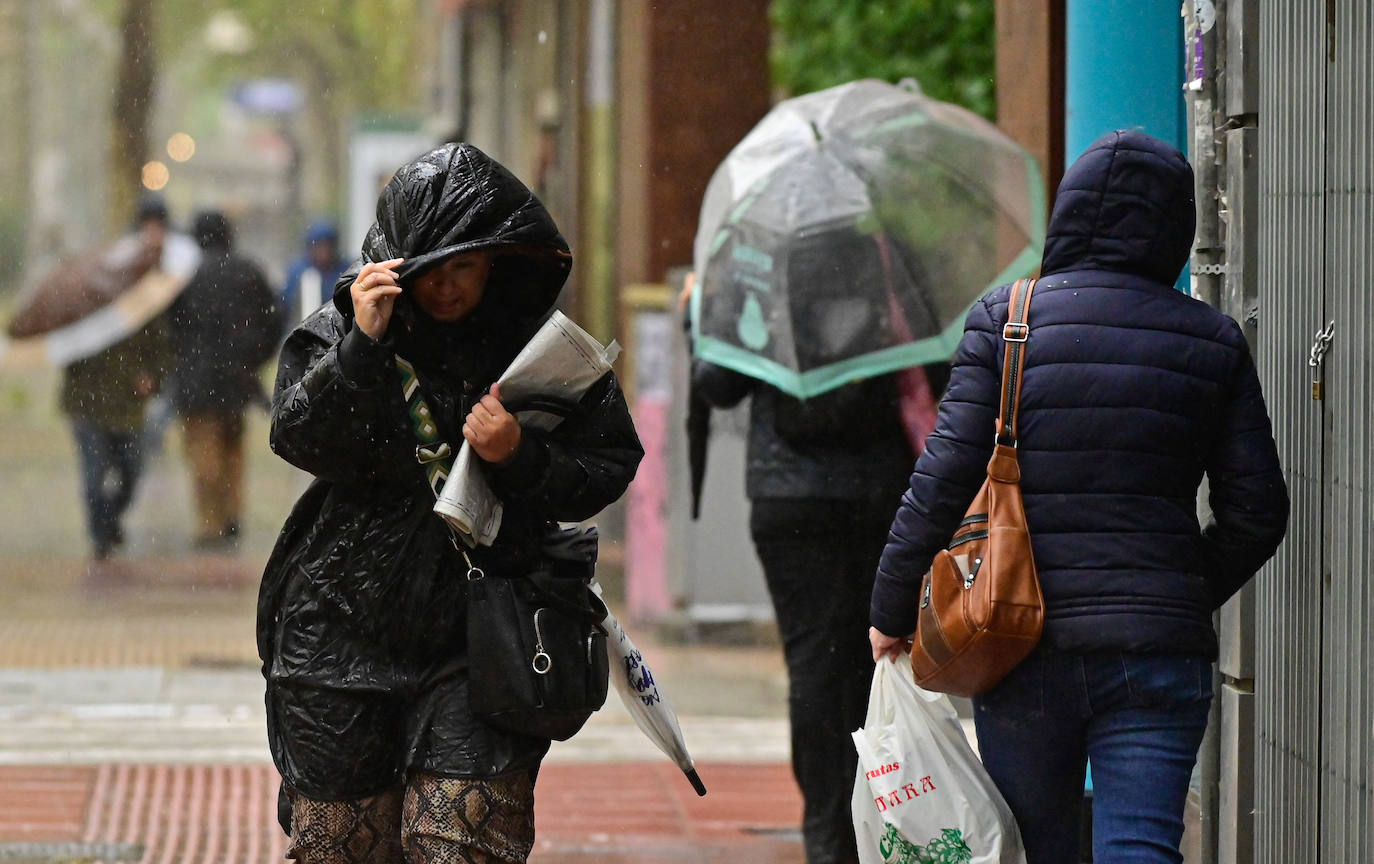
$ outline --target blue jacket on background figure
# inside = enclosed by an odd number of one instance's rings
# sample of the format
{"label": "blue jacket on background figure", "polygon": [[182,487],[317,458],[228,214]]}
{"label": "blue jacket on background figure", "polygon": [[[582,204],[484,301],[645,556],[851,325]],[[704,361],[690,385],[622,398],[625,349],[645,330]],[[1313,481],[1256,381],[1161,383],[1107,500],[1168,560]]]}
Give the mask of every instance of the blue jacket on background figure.
{"label": "blue jacket on background figure", "polygon": [[290,263],[280,298],[281,306],[287,332],[331,298],[336,281],[350,263],[341,256],[339,233],[333,222],[322,218],[310,224],[304,236],[304,252]]}
{"label": "blue jacket on background figure", "polygon": [[[1217,644],[1211,614],[1270,558],[1285,535],[1289,502],[1256,369],[1238,323],[1172,287],[1190,251],[1195,225],[1192,170],[1179,150],[1139,132],[1125,130],[1099,138],[1065,173],[1050,221],[1040,278],[1031,301],[1018,442],[1022,494],[1046,607],[1044,634],[1036,650],[993,689],[973,700],[980,755],[1019,824],[1029,864],[1058,864],[1079,859],[1078,824],[1087,760],[1093,764],[1093,860],[1178,862],[1189,779],[1207,722]],[[870,609],[874,648],[914,632],[922,576],[952,534],[985,477],[997,417],[1009,287],[985,295],[969,314],[934,431],[915,466],[881,558]],[[1210,523],[1199,525],[1196,496],[1204,475],[1209,480]]]}

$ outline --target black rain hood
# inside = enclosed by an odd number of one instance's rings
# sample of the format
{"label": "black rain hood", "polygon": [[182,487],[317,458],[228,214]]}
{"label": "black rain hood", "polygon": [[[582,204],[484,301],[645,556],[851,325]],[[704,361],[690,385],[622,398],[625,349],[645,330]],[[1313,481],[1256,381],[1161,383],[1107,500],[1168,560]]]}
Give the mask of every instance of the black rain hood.
{"label": "black rain hood", "polygon": [[1193,172],[1185,156],[1177,149],[1140,131],[1120,130],[1100,137],[1069,168],[1061,181],[1048,227],[1041,272],[1043,276],[1073,270],[1102,270],[1140,275],[1163,284],[1173,285],[1190,253],[1196,223]]}
{"label": "black rain hood", "polygon": [[572,260],[568,245],[544,205],[519,179],[476,147],[463,143],[448,143],[399,168],[378,197],[376,220],[363,241],[361,258],[340,277],[334,292],[334,304],[346,317],[353,317],[349,288],[363,264],[404,257],[397,269],[403,289],[417,274],[456,255],[482,249],[496,253],[485,297],[474,314],[490,303],[503,305],[507,312],[524,319],[540,319],[551,310],[571,268]]}

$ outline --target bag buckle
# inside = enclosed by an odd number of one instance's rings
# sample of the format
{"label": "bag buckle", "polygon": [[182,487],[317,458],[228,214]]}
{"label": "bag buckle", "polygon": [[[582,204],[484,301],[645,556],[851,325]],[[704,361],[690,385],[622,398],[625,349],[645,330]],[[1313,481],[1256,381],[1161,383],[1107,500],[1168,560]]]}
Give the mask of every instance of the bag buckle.
{"label": "bag buckle", "polygon": [[417,462],[422,465],[438,462],[449,458],[451,451],[450,444],[441,441],[435,446],[427,446],[423,444],[417,444],[415,448],[415,457]]}
{"label": "bag buckle", "polygon": [[1003,334],[1003,338],[1005,342],[1022,343],[1028,341],[1029,329],[1028,323],[1008,322],[1004,325]]}

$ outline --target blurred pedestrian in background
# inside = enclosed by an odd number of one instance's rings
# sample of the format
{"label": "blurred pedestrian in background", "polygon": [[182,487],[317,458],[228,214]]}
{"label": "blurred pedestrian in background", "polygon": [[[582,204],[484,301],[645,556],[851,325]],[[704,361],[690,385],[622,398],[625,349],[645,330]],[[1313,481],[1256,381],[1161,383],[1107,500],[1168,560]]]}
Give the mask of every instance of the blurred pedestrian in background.
{"label": "blurred pedestrian in background", "polygon": [[[571,266],[571,253],[547,210],[514,175],[471,145],[450,143],[399,169],[382,192],[360,264],[340,278],[331,300],[292,331],[282,350],[273,405],[272,446],[279,455],[317,478],[293,508],[262,578],[258,619],[259,649],[267,679],[269,738],[289,803],[290,858],[315,864],[525,862],[534,843],[534,781],[551,741],[485,724],[471,710],[466,622],[468,558],[489,577],[518,577],[552,560],[549,545],[563,537],[556,523],[586,520],[623,495],[643,454],[620,387],[611,373],[593,385],[568,417],[550,432],[522,427],[492,385],[551,312]],[[425,430],[451,445],[469,442],[505,511],[493,545],[464,551],[434,507],[435,493],[427,477],[419,435]],[[585,563],[554,561],[560,578],[587,578]]]}
{"label": "blurred pedestrian in background", "polygon": [[[1030,864],[1078,861],[1078,822],[1088,759],[1093,781],[1093,861],[1179,862],[1185,800],[1212,699],[1212,662],[1219,652],[1212,615],[1273,554],[1286,530],[1288,499],[1264,399],[1247,344],[1235,320],[1173,288],[1194,241],[1194,176],[1182,152],[1140,132],[1126,130],[1101,137],[1065,172],[1051,216],[1040,278],[1032,296],[1019,417],[1020,486],[1046,608],[1043,636],[1034,653],[993,689],[973,700],[981,758],[1017,818]],[[935,430],[913,472],[882,557],[871,609],[874,656],[899,657],[916,626],[922,576],[952,535],[986,476],[999,406],[1009,288],[1002,286],[971,309]],[[1206,475],[1212,521],[1200,530],[1196,496]]]}
{"label": "blurred pedestrian in background", "polygon": [[338,229],[333,221],[321,218],[308,227],[304,237],[305,251],[289,265],[281,296],[284,326],[288,329],[303,320],[332,297],[334,285],[349,263],[340,254]]}
{"label": "blurred pedestrian in background", "polygon": [[[108,558],[125,540],[122,519],[133,499],[141,474],[143,455],[141,436],[148,401],[158,392],[169,360],[166,318],[160,315],[126,338],[97,353],[74,362],[64,368],[59,403],[71,421],[82,470],[82,490],[93,557],[98,560]],[[161,199],[149,197],[140,201],[135,219],[135,235],[146,256],[154,262],[160,258],[167,231],[168,211]]]}
{"label": "blurred pedestrian in background", "polygon": [[[804,799],[803,832],[807,864],[844,864],[858,860],[850,804],[858,758],[850,734],[864,724],[873,664],[865,636],[874,571],[897,503],[914,462],[913,440],[904,422],[897,373],[864,379],[803,400],[741,373],[696,358],[690,381],[694,396],[717,408],[729,408],[750,397],[745,492],[751,503],[749,532],[764,572],[783,646],[788,675],[793,770]],[[882,290],[884,279],[876,242],[852,231],[845,244],[832,240],[826,255],[798,255],[790,261],[789,281],[813,286],[814,294],[854,303]],[[921,368],[926,393],[939,394],[948,370],[942,363]],[[817,335],[801,335],[798,344],[813,346],[826,340]],[[847,317],[839,313],[830,324],[842,330]],[[934,397],[928,397],[929,421],[933,421]]]}
{"label": "blurred pedestrian in background", "polygon": [[203,253],[201,265],[167,314],[176,372],[172,382],[172,403],[181,420],[185,455],[192,481],[196,510],[195,542],[199,546],[213,546],[238,536],[243,504],[244,440],[245,414],[252,404],[267,405],[259,370],[273,353],[281,331],[280,314],[273,291],[261,267],[234,249],[234,228],[223,213],[211,210],[196,215],[192,232]]}

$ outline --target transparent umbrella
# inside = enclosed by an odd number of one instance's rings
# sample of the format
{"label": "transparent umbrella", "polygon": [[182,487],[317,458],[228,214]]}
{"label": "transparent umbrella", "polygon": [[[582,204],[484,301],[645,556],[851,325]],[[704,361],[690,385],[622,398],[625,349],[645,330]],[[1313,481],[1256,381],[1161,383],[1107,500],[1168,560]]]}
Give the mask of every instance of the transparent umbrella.
{"label": "transparent umbrella", "polygon": [[697,356],[767,382],[803,399],[858,379],[950,358],[969,306],[993,286],[1031,272],[1038,264],[1044,237],[1044,188],[1033,158],[991,124],[964,109],[924,97],[912,81],[898,86],[866,79],[780,103],[732,151],[713,176],[703,202],[693,258],[701,284],[691,301],[694,347]]}

